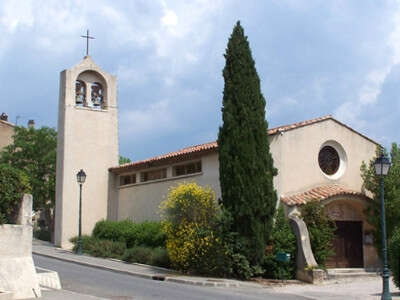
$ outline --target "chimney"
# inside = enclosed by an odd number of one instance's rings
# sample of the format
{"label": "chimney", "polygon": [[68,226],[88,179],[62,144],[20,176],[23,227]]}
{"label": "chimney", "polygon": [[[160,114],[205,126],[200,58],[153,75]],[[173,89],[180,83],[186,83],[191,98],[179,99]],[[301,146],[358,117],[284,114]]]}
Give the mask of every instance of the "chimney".
{"label": "chimney", "polygon": [[7,121],[8,123],[8,115],[3,112],[0,116],[0,120]]}
{"label": "chimney", "polygon": [[28,128],[34,128],[35,124],[34,120],[29,120],[28,123]]}

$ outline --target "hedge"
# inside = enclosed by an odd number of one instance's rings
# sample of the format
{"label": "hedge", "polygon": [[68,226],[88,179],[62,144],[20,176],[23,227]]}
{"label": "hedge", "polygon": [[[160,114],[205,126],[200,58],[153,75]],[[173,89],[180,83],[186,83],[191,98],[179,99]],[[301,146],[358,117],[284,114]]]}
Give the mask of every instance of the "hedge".
{"label": "hedge", "polygon": [[127,248],[131,248],[137,246],[143,246],[155,248],[156,247],[165,247],[165,242],[166,236],[161,230],[161,226],[160,222],[150,221],[146,221],[142,223],[135,223],[129,220],[117,221],[102,220],[96,223],[95,227],[92,234],[95,238],[114,241],[117,242],[124,242]]}

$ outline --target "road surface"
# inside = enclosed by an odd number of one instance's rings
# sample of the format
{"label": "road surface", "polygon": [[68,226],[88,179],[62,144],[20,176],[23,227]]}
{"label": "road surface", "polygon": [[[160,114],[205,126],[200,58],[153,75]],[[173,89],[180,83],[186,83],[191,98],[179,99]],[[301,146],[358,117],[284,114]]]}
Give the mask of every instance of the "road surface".
{"label": "road surface", "polygon": [[52,270],[57,271],[61,280],[63,291],[52,291],[48,297],[45,293],[45,299],[64,299],[112,299],[127,300],[131,299],[140,300],[156,299],[171,300],[195,300],[216,299],[237,300],[241,299],[258,300],[274,300],[311,299],[296,295],[284,294],[277,294],[270,291],[266,288],[254,287],[234,287],[230,288],[210,287],[187,285],[170,282],[164,282],[151,280],[85,266],[79,265],[37,255],[32,255],[36,266]]}

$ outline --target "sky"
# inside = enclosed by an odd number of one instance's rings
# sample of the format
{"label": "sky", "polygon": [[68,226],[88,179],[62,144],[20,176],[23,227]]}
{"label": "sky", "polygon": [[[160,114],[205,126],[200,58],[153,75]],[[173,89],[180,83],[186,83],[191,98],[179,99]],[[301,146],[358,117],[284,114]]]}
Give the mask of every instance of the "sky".
{"label": "sky", "polygon": [[224,55],[228,39],[236,22],[240,20],[248,38],[261,82],[261,89],[267,102],[266,115],[270,128],[330,114],[347,125],[386,146],[400,141],[399,119],[400,113],[400,1],[376,1],[259,0],[195,0],[187,1],[151,0],[99,0],[93,1],[73,0],[0,0],[0,112],[8,113],[10,122],[25,126],[29,119],[34,119],[37,126],[57,127],[59,83],[59,73],[79,63],[85,54],[86,41],[82,37],[88,28],[95,39],[90,41],[90,55],[102,69],[117,76],[118,85],[119,133],[120,154],[134,161],[147,158],[189,146],[216,140],[222,122],[221,113],[223,86],[222,70],[225,64]]}

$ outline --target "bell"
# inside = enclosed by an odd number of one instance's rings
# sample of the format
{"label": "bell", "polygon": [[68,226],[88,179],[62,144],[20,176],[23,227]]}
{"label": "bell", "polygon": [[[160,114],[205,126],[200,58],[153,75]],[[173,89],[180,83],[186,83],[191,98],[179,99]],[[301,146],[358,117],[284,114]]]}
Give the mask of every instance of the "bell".
{"label": "bell", "polygon": [[82,95],[78,94],[76,96],[76,104],[83,104],[83,99]]}
{"label": "bell", "polygon": [[101,105],[100,101],[100,97],[95,97],[93,103],[93,105],[97,107]]}

